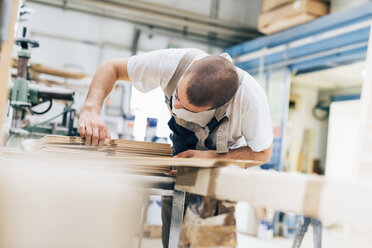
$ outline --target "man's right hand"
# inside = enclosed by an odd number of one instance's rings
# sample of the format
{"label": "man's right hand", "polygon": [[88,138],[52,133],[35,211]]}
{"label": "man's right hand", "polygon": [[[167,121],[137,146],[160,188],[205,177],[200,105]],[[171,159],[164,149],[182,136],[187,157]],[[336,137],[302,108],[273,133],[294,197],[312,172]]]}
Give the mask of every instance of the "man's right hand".
{"label": "man's right hand", "polygon": [[100,115],[93,111],[84,110],[81,115],[79,119],[79,132],[82,138],[85,138],[85,144],[89,146],[95,146],[102,147],[104,144],[106,138],[110,139],[111,141],[111,137],[105,124],[103,120],[100,116]]}
{"label": "man's right hand", "polygon": [[109,132],[100,115],[100,111],[104,101],[113,88],[116,81],[130,81],[127,69],[128,58],[120,58],[118,59],[112,59],[102,64],[97,70],[92,80],[82,113],[79,120],[79,133],[85,140],[86,145],[90,145],[102,147],[104,144],[106,138],[111,139]]}

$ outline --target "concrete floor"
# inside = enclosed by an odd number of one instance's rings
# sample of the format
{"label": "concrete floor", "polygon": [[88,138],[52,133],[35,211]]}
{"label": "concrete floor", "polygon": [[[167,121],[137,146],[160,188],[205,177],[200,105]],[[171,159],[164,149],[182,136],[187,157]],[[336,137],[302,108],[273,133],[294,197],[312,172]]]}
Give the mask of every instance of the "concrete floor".
{"label": "concrete floor", "polygon": [[[264,239],[260,239],[256,237],[250,236],[240,233],[238,235],[238,248],[290,248],[292,245],[292,240],[283,238]],[[337,229],[324,229],[323,234],[323,240],[322,247],[336,247],[340,248],[344,247],[344,243],[341,230]],[[145,238],[142,243],[142,248],[162,248],[161,239],[151,239]],[[309,231],[305,237],[301,248],[314,248],[313,241],[312,228],[310,228]]]}

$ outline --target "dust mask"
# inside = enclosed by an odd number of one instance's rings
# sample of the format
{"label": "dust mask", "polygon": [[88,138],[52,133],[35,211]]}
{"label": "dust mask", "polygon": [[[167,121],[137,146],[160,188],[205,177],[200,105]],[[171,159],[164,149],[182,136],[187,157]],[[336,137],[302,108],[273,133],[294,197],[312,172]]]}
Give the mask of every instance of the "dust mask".
{"label": "dust mask", "polygon": [[[211,120],[214,116],[215,112],[215,109],[199,112],[195,113],[187,110],[183,108],[179,109],[174,108],[174,101],[172,101],[172,111],[176,116],[177,117],[186,121],[195,123],[203,127],[205,127]],[[173,95],[173,99],[175,99],[174,97]]]}

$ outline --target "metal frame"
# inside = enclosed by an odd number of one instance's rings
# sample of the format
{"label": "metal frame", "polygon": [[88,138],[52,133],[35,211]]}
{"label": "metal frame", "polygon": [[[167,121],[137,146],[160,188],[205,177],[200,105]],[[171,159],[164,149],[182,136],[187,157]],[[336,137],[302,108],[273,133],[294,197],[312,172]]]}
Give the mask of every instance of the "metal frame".
{"label": "metal frame", "polygon": [[148,206],[147,199],[149,195],[172,195],[173,197],[171,220],[169,239],[169,248],[177,247],[180,235],[182,229],[182,225],[184,213],[185,201],[185,197],[186,193],[182,191],[174,190],[175,180],[173,179],[167,178],[164,180],[160,180],[155,177],[151,177],[153,179],[141,180],[142,176],[137,179],[141,181],[148,190],[145,190],[144,199],[144,204],[141,211],[141,227],[139,239],[137,248],[140,248],[142,243],[143,233],[144,226],[146,217],[146,213]]}
{"label": "metal frame", "polygon": [[171,222],[170,228],[169,243],[169,247],[172,248],[178,247],[178,243],[181,231],[183,219],[185,202],[185,197],[186,193],[182,191],[174,190],[173,197],[172,209]]}

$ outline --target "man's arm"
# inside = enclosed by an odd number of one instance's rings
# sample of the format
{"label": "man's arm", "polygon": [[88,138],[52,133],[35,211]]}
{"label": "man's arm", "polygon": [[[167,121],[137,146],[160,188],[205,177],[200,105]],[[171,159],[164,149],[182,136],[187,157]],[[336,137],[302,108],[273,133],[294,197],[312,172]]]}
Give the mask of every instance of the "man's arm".
{"label": "man's arm", "polygon": [[129,78],[127,70],[127,66],[128,58],[121,58],[119,59],[113,59],[106,62],[99,67],[94,76],[90,86],[87,98],[84,105],[82,113],[79,119],[79,132],[82,137],[86,139],[86,145],[103,146],[105,139],[110,137],[109,133],[105,124],[100,115],[100,113],[104,100],[111,91],[118,80],[129,81]]}
{"label": "man's arm", "polygon": [[260,152],[256,152],[252,151],[249,147],[242,147],[235,149],[229,150],[229,152],[221,154],[219,154],[214,150],[203,151],[197,150],[188,150],[177,155],[176,157],[189,158],[193,157],[194,158],[225,158],[230,159],[251,160],[258,161],[260,162],[254,165],[260,165],[265,163],[269,161],[272,153],[272,146],[270,146],[270,147]]}

